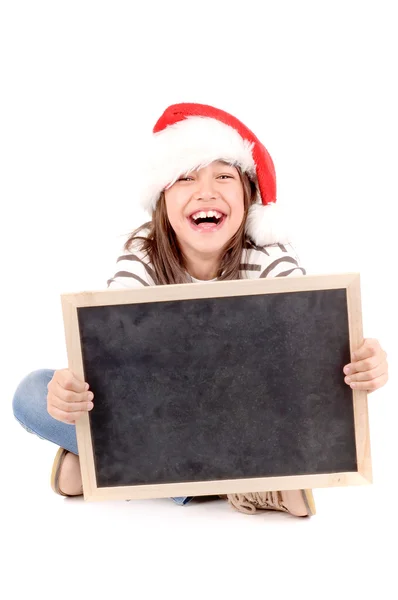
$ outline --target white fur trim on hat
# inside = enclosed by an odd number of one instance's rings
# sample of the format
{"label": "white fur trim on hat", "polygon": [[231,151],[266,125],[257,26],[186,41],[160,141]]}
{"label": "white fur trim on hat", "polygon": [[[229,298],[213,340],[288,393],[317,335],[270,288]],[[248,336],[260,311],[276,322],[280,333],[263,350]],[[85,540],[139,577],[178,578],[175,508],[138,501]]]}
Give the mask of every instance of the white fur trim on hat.
{"label": "white fur trim on hat", "polygon": [[235,129],[213,118],[196,116],[186,118],[153,135],[149,148],[148,169],[144,174],[144,180],[140,196],[142,207],[149,212],[155,209],[160,193],[168,186],[172,185],[180,177],[192,171],[206,166],[216,160],[222,160],[239,167],[250,176],[255,177],[256,169],[252,154],[253,143],[243,139]]}
{"label": "white fur trim on hat", "polygon": [[250,207],[246,222],[246,232],[249,238],[258,246],[262,246],[279,243],[283,244],[291,242],[291,231],[287,224],[288,222],[287,216],[281,208],[274,203],[270,203],[267,205],[256,203]]}

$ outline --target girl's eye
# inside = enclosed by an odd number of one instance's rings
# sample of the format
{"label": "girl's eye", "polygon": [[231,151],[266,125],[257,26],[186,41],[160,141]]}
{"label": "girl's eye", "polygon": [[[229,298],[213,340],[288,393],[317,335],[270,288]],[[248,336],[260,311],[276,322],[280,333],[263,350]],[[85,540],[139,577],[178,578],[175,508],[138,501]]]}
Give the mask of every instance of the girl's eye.
{"label": "girl's eye", "polygon": [[[182,177],[177,180],[178,181],[191,181],[195,180],[191,177],[189,176],[185,177]],[[233,176],[231,175],[224,175],[226,174],[218,176],[219,179],[233,179]]]}

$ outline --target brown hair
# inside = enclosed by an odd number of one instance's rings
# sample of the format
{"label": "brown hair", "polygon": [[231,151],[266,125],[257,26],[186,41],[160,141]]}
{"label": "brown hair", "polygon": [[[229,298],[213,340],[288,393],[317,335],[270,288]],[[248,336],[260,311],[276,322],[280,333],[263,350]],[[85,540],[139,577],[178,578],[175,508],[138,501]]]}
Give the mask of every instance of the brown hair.
{"label": "brown hair", "polygon": [[[128,251],[133,245],[138,244],[139,249],[147,254],[155,272],[157,285],[184,283],[189,282],[186,270],[185,260],[176,235],[168,219],[164,192],[162,192],[152,215],[152,221],[146,223],[131,233],[129,238],[125,244],[124,249]],[[242,182],[244,195],[244,217],[238,230],[228,242],[223,251],[217,274],[219,280],[240,279],[240,270],[241,258],[246,239],[245,228],[247,215],[250,207],[256,200],[256,187],[254,182],[238,168],[239,175]],[[143,229],[147,230],[145,237],[138,235]]]}

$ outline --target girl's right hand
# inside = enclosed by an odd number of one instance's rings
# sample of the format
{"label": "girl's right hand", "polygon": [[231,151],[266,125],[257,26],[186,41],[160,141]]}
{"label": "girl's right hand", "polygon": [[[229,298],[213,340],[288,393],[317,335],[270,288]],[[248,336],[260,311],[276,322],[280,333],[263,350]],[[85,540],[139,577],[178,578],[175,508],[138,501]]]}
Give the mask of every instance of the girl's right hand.
{"label": "girl's right hand", "polygon": [[69,369],[56,370],[52,379],[47,386],[48,391],[47,398],[47,409],[49,414],[55,419],[68,424],[74,424],[84,412],[90,411],[93,407],[93,393],[89,389],[89,385],[75,376]]}

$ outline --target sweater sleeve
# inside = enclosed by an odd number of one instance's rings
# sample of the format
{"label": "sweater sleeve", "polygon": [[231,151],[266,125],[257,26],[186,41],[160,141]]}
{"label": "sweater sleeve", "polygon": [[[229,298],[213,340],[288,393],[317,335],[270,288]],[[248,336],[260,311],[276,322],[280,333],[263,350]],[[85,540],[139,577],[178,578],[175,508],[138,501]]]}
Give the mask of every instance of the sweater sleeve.
{"label": "sweater sleeve", "polygon": [[118,257],[116,261],[115,271],[113,275],[107,282],[107,289],[121,289],[143,287],[151,286],[155,285],[155,272],[149,261],[148,257],[143,252],[137,251],[133,252],[123,249]]}
{"label": "sweater sleeve", "polygon": [[[270,248],[270,253],[274,261],[267,267],[265,276],[277,277],[302,276],[306,274],[306,270],[301,266],[299,258],[295,250],[291,244],[278,244]],[[274,247],[275,249],[275,255],[274,252]]]}
{"label": "sweater sleeve", "polygon": [[262,247],[255,246],[249,243],[246,249],[244,264],[240,265],[243,272],[244,270],[247,278],[293,277],[306,275],[306,270],[301,266],[298,255],[291,244],[275,244]]}

